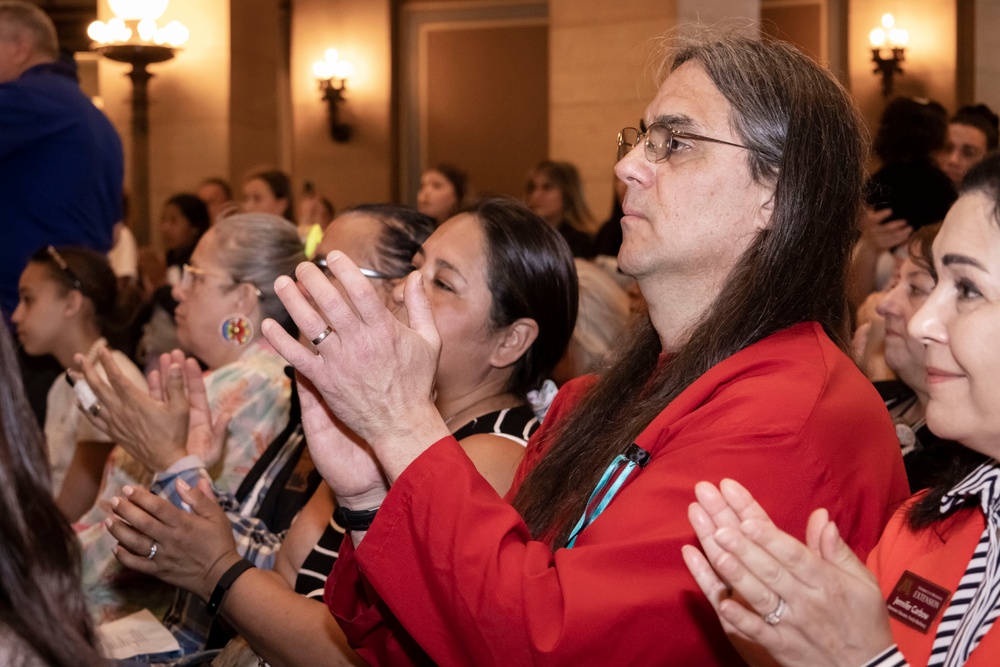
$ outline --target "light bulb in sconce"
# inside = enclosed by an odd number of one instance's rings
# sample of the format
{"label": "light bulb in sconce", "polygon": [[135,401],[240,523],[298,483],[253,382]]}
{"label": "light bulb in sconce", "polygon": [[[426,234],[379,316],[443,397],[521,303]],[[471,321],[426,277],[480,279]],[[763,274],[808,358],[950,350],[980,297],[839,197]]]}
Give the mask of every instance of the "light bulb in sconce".
{"label": "light bulb in sconce", "polygon": [[170,46],[176,48],[186,43],[190,36],[190,32],[188,28],[178,21],[170,21],[166,26],[157,32],[157,39]]}
{"label": "light bulb in sconce", "polygon": [[87,34],[94,42],[101,44],[110,41],[109,36],[109,30],[107,24],[100,20],[92,22],[88,27]]}
{"label": "light bulb in sconce", "polygon": [[346,60],[340,60],[336,65],[334,69],[334,77],[342,81],[353,77],[355,73],[355,69],[352,63]]}
{"label": "light bulb in sconce", "polygon": [[[176,49],[187,42],[190,36],[188,28],[178,21],[171,21],[161,28],[156,21],[166,10],[170,0],[109,0],[109,4],[115,16],[106,23],[95,21],[88,28],[88,36],[100,47],[128,46],[133,48],[158,47],[160,50],[147,50],[144,56],[148,63],[161,62],[173,56],[173,52],[167,53],[163,50]],[[132,57],[120,50],[114,55],[105,49],[102,53],[112,59],[131,63]]]}
{"label": "light bulb in sconce", "polygon": [[887,30],[889,30],[893,28],[895,24],[895,20],[892,14],[887,13],[882,16],[881,21],[882,26]]}
{"label": "light bulb in sconce", "polygon": [[118,17],[110,19],[107,23],[107,36],[109,42],[127,42],[132,36],[132,30],[126,26],[125,20]]}
{"label": "light bulb in sconce", "polygon": [[319,81],[328,80],[333,78],[335,65],[324,60],[315,62],[313,66],[313,74]]}
{"label": "light bulb in sconce", "polygon": [[885,31],[881,28],[875,28],[869,33],[869,38],[872,48],[881,48],[885,44],[887,36]]}
{"label": "light bulb in sconce", "polygon": [[909,36],[906,30],[898,28],[894,28],[889,31],[888,36],[890,45],[894,47],[904,47],[907,45]]}
{"label": "light bulb in sconce", "polygon": [[324,81],[335,80],[342,86],[345,80],[350,78],[354,75],[355,71],[353,64],[349,61],[340,59],[338,51],[334,48],[330,48],[325,51],[325,60],[314,62],[313,69],[313,73],[316,78],[322,82]]}
{"label": "light bulb in sconce", "polygon": [[157,29],[156,20],[149,18],[140,20],[136,28],[140,38],[144,41],[152,41],[156,35]]}

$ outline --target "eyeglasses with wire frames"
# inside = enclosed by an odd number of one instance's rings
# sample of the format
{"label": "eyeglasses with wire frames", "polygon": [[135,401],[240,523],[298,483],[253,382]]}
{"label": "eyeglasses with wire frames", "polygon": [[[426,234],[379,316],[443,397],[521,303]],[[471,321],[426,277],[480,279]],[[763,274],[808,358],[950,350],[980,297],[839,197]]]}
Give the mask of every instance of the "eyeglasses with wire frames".
{"label": "eyeglasses with wire frames", "polygon": [[[182,290],[189,291],[195,283],[196,278],[203,281],[208,274],[204,269],[186,263],[182,265],[182,272],[180,284]],[[239,281],[231,277],[232,283],[224,287],[232,289],[242,283],[253,284],[246,281]],[[255,294],[259,300],[263,300],[265,295],[254,285]]]}
{"label": "eyeglasses with wire frames", "polygon": [[749,150],[746,146],[718,139],[696,134],[674,130],[669,124],[661,122],[655,122],[645,129],[638,129],[634,127],[625,127],[618,133],[618,146],[617,159],[620,160],[642,141],[646,159],[652,163],[665,162],[669,160],[675,148],[674,139],[684,139],[704,141],[737,147]]}
{"label": "eyeglasses with wire frames", "polygon": [[[370,279],[393,280],[406,278],[416,268],[412,266],[407,266],[403,275],[391,275],[372,269],[364,267],[359,267],[359,271],[366,277]],[[311,262],[322,270],[325,275],[332,278],[333,275],[329,268],[325,257],[317,256]]]}
{"label": "eyeglasses with wire frames", "polygon": [[54,246],[50,245],[46,247],[46,252],[60,270],[64,272],[71,281],[73,289],[83,292],[81,281],[77,275],[70,267],[62,255],[58,252]]}

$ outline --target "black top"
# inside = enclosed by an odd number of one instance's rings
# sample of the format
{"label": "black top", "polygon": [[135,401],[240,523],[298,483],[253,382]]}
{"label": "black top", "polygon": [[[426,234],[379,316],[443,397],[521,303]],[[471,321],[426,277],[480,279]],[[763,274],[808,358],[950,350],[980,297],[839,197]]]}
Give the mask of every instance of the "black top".
{"label": "black top", "polygon": [[621,204],[616,201],[611,216],[603,223],[597,234],[595,241],[595,255],[617,256],[623,241],[623,233],[621,225],[621,220],[624,216]]}
{"label": "black top", "polygon": [[596,255],[593,237],[588,233],[581,231],[564,221],[557,227],[557,231],[561,234],[566,241],[574,257],[586,259],[591,259]]}

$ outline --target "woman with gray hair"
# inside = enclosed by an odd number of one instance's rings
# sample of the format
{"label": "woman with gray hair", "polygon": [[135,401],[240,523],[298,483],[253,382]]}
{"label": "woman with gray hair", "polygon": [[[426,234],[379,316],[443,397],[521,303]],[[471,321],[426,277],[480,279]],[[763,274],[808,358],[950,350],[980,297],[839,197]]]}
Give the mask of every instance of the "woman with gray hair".
{"label": "woman with gray hair", "polygon": [[[239,214],[222,220],[201,237],[173,293],[179,304],[176,311],[179,339],[184,351],[207,367],[204,394],[191,392],[190,401],[207,403],[211,424],[191,424],[192,436],[187,439],[187,454],[209,469],[217,488],[234,493],[265,447],[287,423],[290,405],[290,378],[284,373],[285,362],[259,333],[264,318],[272,318],[287,327],[291,320],[274,292],[273,283],[278,276],[292,274],[305,255],[296,229],[276,214]],[[98,501],[76,524],[84,550],[84,581],[92,611],[99,617],[106,616],[126,602],[124,595],[142,594],[142,587],[116,590],[112,580],[118,569],[110,550],[114,542],[102,524],[109,515],[111,499],[127,485],[149,485],[155,474],[118,446],[111,455]],[[190,371],[197,372],[196,362],[175,351],[171,360],[185,363]],[[161,373],[154,371],[150,378],[153,388],[166,386]],[[98,407],[92,421],[105,428],[107,416]],[[149,433],[151,442],[164,440],[170,433]],[[169,367],[171,359],[161,362],[161,369]],[[149,606],[149,600],[138,599],[140,606]],[[185,459],[178,459],[173,465],[182,465]]]}

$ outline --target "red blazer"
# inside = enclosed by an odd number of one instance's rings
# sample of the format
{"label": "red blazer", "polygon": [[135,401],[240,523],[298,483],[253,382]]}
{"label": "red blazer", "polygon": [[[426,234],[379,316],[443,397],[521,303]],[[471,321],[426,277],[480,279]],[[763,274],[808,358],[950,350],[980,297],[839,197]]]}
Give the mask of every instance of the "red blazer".
{"label": "red blazer", "polygon": [[[557,548],[531,538],[519,514],[482,479],[453,438],[438,441],[411,464],[395,483],[357,551],[346,541],[326,590],[329,607],[362,657],[375,664],[408,664],[430,659],[442,665],[676,664],[689,666],[743,664],[724,635],[712,609],[681,561],[680,547],[697,542],[686,516],[696,481],[733,477],[747,486],[780,526],[802,539],[809,512],[826,506],[854,550],[863,557],[875,544],[891,511],[909,495],[898,443],[885,407],[870,383],[816,325],[809,322],[776,334],[719,363],[675,399],[636,440],[652,456],[647,466],[630,479],[604,512],[580,534],[574,549]],[[567,384],[529,446],[514,488],[542,456],[546,434],[580,400],[587,382]]]}
{"label": "red blazer", "polygon": [[[882,538],[868,559],[868,566],[876,575],[886,600],[902,575],[907,570],[953,593],[957,588],[985,528],[985,518],[979,508],[964,509],[936,525],[916,532],[909,529],[905,522],[907,505],[893,516]],[[914,666],[927,664],[940,620],[944,613],[942,609],[926,634],[903,623],[892,617],[890,621],[894,640],[909,663]],[[1000,663],[1000,628],[995,624],[966,661],[965,667],[994,667]]]}

